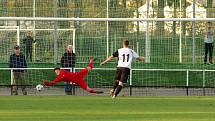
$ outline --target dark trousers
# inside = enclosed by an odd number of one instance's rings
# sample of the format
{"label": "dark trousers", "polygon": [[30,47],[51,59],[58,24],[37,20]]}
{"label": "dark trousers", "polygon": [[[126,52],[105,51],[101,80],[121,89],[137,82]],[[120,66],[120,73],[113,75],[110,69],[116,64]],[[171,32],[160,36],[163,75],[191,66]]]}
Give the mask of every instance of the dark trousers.
{"label": "dark trousers", "polygon": [[30,61],[31,63],[32,61],[32,48],[26,48],[26,59]]}
{"label": "dark trousers", "polygon": [[13,79],[12,86],[13,84],[12,91],[12,95],[18,95],[18,90],[17,92],[19,86],[20,87],[21,87],[23,95],[27,95],[27,93],[25,83],[25,73],[21,72],[13,72]]}
{"label": "dark trousers", "polygon": [[[65,94],[68,95],[74,95],[74,89],[75,89],[73,84],[69,83],[70,82],[65,82],[64,89],[65,87]],[[70,69],[66,70],[68,69],[65,70],[70,72]],[[73,72],[73,67],[71,71]]]}
{"label": "dark trousers", "polygon": [[205,54],[204,63],[207,63],[207,58],[209,52],[209,62],[212,63],[213,49],[213,43],[205,43]]}

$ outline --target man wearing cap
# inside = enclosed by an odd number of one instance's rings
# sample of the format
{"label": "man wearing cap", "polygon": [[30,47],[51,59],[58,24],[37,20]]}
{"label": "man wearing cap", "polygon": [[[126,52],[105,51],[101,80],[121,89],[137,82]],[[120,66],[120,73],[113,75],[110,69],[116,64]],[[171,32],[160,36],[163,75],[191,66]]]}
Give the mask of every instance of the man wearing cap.
{"label": "man wearing cap", "polygon": [[9,68],[16,68],[18,69],[13,69],[13,79],[12,86],[13,84],[12,91],[12,95],[18,95],[18,91],[17,93],[18,88],[17,85],[21,87],[23,95],[27,95],[27,93],[25,85],[25,70],[20,68],[27,68],[27,64],[25,58],[25,57],[20,51],[20,46],[18,45],[17,44],[14,48],[14,54],[10,55],[9,66]]}
{"label": "man wearing cap", "polygon": [[[65,70],[70,72],[71,70],[73,73],[73,70],[75,66],[76,60],[76,56],[74,52],[73,54],[73,47],[72,45],[68,45],[67,48],[66,52],[64,53],[61,59],[61,66],[64,68],[71,68],[69,69],[65,69]],[[74,89],[73,85],[67,82],[65,82],[65,91],[66,95],[72,95],[72,90]]]}

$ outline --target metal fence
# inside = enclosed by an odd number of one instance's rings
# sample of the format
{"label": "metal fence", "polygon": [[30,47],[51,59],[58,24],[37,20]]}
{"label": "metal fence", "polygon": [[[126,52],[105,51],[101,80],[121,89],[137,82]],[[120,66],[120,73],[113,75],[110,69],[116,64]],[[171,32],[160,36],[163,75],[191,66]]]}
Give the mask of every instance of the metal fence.
{"label": "metal fence", "polygon": [[[193,95],[203,95],[201,96],[210,95],[215,95],[215,82],[214,78],[215,74],[215,70],[208,70],[186,69],[132,69],[131,72],[130,78],[125,86],[125,90],[123,94],[132,96],[151,95],[188,95],[186,96]],[[114,82],[114,78],[115,68],[96,68],[90,72],[86,78],[87,83],[88,82],[89,86],[94,88],[98,88],[105,91],[105,94],[108,94],[109,90],[112,86]],[[25,84],[28,88],[31,95],[33,95],[38,92],[35,90],[35,86],[42,83],[42,80],[51,80],[56,77],[51,68],[26,68],[25,79]],[[11,68],[1,68],[0,71],[3,75],[0,76],[2,80],[0,84],[3,89],[9,91],[2,91],[1,93],[2,95],[6,94],[10,94],[10,90],[8,88],[12,87],[13,73]],[[52,95],[57,94],[62,94],[64,89],[62,88],[63,84],[62,82],[54,87],[48,88],[42,94]],[[81,91],[77,85],[75,89],[79,91],[74,91],[74,94],[77,93],[77,95],[82,95]],[[75,68],[75,71],[78,71],[83,68]],[[83,92],[84,95],[88,93]],[[53,89],[53,92],[49,91]],[[54,92],[57,91],[58,93]]]}

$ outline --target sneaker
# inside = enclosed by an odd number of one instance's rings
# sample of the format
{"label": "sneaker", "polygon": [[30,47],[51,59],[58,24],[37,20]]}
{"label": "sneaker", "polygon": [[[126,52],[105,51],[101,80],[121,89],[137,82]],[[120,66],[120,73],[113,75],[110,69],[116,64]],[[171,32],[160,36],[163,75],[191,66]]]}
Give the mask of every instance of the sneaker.
{"label": "sneaker", "polygon": [[113,94],[112,99],[115,99],[117,97],[114,95]]}
{"label": "sneaker", "polygon": [[110,95],[112,98],[114,94],[114,90],[112,88],[110,91]]}
{"label": "sneaker", "polygon": [[23,95],[27,95],[27,92],[25,91],[24,90]]}
{"label": "sneaker", "polygon": [[18,92],[13,91],[12,94],[13,95],[18,95]]}

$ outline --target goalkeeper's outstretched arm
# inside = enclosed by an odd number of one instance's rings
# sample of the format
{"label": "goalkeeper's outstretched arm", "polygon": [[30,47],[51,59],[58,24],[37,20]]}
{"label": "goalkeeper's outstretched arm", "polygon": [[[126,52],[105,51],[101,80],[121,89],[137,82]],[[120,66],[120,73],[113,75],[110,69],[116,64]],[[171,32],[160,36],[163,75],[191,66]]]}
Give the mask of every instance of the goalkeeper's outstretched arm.
{"label": "goalkeeper's outstretched arm", "polygon": [[50,81],[44,80],[43,79],[43,84],[47,86],[52,86],[57,83],[62,81],[61,77],[60,76],[56,76],[58,77],[54,80],[49,82]]}
{"label": "goalkeeper's outstretched arm", "polygon": [[104,61],[99,65],[104,65],[105,64],[109,61],[113,59],[113,55],[110,56]]}

